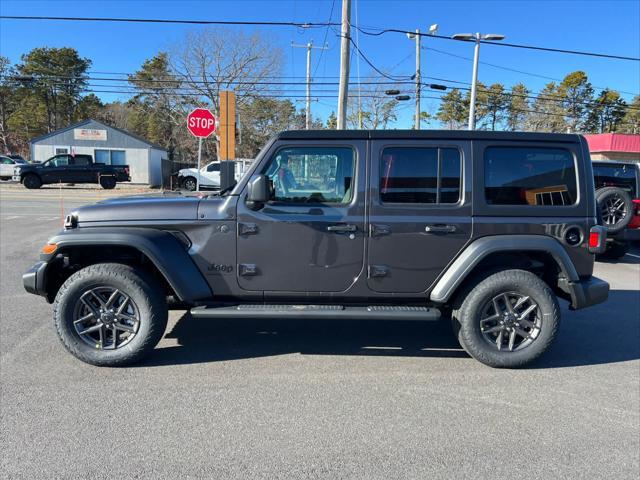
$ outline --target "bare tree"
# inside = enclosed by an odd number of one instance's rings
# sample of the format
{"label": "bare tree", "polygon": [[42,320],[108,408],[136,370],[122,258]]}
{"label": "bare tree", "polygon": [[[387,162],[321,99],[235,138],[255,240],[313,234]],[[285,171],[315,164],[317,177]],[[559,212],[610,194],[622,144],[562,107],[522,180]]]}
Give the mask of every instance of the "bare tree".
{"label": "bare tree", "polygon": [[[393,85],[379,83],[377,84],[370,84],[362,86],[360,90],[350,89],[349,94],[347,113],[347,122],[350,128],[359,129],[361,124],[363,129],[386,129],[390,123],[397,120],[398,101],[392,96],[386,96],[385,90],[396,89]],[[383,77],[376,77],[372,76],[367,78],[377,79],[383,81]]]}
{"label": "bare tree", "polygon": [[[274,90],[274,86],[266,84],[271,77],[279,75],[282,69],[283,57],[281,49],[272,41],[259,32],[248,34],[237,30],[225,28],[209,28],[201,30],[189,32],[170,54],[171,67],[184,86],[202,95],[202,99],[211,105],[217,114],[219,107],[219,91],[230,90],[235,91],[238,103],[243,104],[250,98]],[[195,103],[199,103],[196,96]]]}

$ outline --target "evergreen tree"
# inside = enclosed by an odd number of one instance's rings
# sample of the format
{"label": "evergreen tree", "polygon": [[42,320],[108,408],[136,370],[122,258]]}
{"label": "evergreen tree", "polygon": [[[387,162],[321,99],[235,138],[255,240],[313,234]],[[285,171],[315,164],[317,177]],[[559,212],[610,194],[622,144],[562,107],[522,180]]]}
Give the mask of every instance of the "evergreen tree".
{"label": "evergreen tree", "polygon": [[597,133],[606,133],[615,132],[618,128],[619,124],[623,121],[627,107],[626,102],[620,97],[619,93],[613,90],[605,89],[600,94],[593,102],[589,108],[587,120],[585,126],[585,131]]}
{"label": "evergreen tree", "polygon": [[462,128],[467,119],[467,111],[465,107],[465,102],[459,89],[455,88],[443,96],[437,113],[436,114],[436,118],[447,128],[451,130]]}
{"label": "evergreen tree", "polygon": [[512,87],[508,99],[506,118],[506,122],[508,130],[513,131],[520,131],[525,130],[526,121],[530,108],[528,96],[530,92],[523,83],[518,83]]}

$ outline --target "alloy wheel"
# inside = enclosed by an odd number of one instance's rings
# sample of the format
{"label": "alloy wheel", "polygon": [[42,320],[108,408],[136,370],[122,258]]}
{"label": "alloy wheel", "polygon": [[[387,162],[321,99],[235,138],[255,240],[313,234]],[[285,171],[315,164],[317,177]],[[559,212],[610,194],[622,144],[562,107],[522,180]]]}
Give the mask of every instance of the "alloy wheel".
{"label": "alloy wheel", "polygon": [[480,325],[483,338],[490,344],[498,350],[516,351],[525,348],[535,341],[540,332],[542,323],[539,306],[531,297],[514,292],[505,292],[494,297],[488,301],[482,310]]}
{"label": "alloy wheel", "polygon": [[627,210],[625,202],[623,198],[617,194],[613,194],[606,198],[601,207],[601,213],[603,221],[606,225],[615,225],[627,215]]}
{"label": "alloy wheel", "polygon": [[129,343],[137,334],[140,324],[140,316],[138,308],[129,295],[115,288],[106,286],[99,286],[87,290],[80,296],[74,308],[73,323],[76,332],[83,341],[94,348],[104,350],[112,350],[120,348]]}

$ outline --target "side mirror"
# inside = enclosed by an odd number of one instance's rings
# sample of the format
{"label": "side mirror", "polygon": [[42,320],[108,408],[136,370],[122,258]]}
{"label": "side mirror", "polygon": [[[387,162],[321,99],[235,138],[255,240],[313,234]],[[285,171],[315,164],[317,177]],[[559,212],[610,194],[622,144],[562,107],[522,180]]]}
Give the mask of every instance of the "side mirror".
{"label": "side mirror", "polygon": [[247,186],[248,187],[247,202],[255,208],[259,208],[270,199],[270,183],[269,179],[266,175],[262,174],[253,177],[249,182]]}

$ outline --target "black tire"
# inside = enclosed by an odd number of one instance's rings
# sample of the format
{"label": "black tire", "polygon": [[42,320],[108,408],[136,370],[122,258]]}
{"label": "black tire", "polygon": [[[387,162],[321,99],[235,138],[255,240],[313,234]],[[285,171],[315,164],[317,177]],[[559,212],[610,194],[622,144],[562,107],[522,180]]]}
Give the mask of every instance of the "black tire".
{"label": "black tire", "polygon": [[600,259],[607,260],[609,259],[614,260],[620,259],[626,255],[630,249],[631,245],[629,241],[614,241],[610,242],[607,242],[605,251],[601,254],[597,255],[597,259],[600,260]]}
{"label": "black tire", "polygon": [[[560,324],[560,311],[556,297],[546,283],[532,273],[524,270],[507,270],[491,274],[470,287],[465,297],[452,313],[454,331],[462,347],[475,359],[489,366],[499,368],[513,368],[522,367],[532,362],[542,355],[550,346],[555,338]],[[508,348],[499,350],[496,345],[487,339],[488,335],[481,330],[481,316],[493,298],[506,294],[510,295],[517,294],[530,299],[530,305],[534,302],[538,308],[531,313],[536,323],[536,331],[532,327],[529,331],[536,335],[533,339],[522,339],[521,347],[516,347],[512,352]],[[522,323],[518,328],[523,331],[530,327],[522,327]]]}
{"label": "black tire", "polygon": [[188,191],[195,191],[197,188],[197,180],[195,177],[191,176],[186,176],[182,181],[182,188]]}
{"label": "black tire", "polygon": [[100,185],[101,185],[103,189],[113,189],[116,187],[117,183],[116,179],[114,177],[106,176],[102,176],[104,177],[100,177]]}
{"label": "black tire", "polygon": [[608,233],[616,233],[621,231],[628,226],[633,216],[633,203],[629,193],[620,188],[614,187],[606,187],[596,191],[596,199],[598,211],[598,217],[602,224],[606,229]]}
{"label": "black tire", "polygon": [[[74,356],[84,362],[98,366],[120,367],[132,364],[139,361],[151,352],[163,336],[166,327],[168,311],[163,290],[156,280],[145,272],[122,264],[112,263],[103,263],[89,266],[78,271],[69,277],[59,290],[54,303],[53,314],[54,323],[58,334],[65,348]],[[74,325],[75,313],[81,302],[80,297],[90,290],[103,287],[115,289],[129,296],[139,315],[139,323],[134,337],[120,347],[111,350],[103,349],[101,344],[90,345],[77,331]]]}
{"label": "black tire", "polygon": [[22,183],[28,189],[37,189],[41,187],[42,185],[42,181],[38,175],[30,173],[25,176]]}
{"label": "black tire", "polygon": [[0,177],[0,180],[4,181],[8,181],[12,179],[12,177]]}

